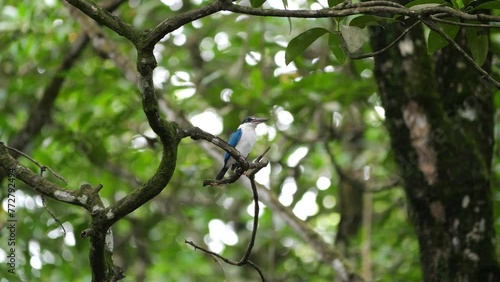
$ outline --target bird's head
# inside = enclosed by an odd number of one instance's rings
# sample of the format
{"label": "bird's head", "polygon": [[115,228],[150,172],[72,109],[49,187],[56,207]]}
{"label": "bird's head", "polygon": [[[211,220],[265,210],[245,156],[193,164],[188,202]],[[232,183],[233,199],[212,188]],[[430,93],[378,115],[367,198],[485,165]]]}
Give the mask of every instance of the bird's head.
{"label": "bird's head", "polygon": [[256,126],[257,125],[268,120],[267,118],[259,118],[251,116],[245,118],[241,124],[247,124]]}

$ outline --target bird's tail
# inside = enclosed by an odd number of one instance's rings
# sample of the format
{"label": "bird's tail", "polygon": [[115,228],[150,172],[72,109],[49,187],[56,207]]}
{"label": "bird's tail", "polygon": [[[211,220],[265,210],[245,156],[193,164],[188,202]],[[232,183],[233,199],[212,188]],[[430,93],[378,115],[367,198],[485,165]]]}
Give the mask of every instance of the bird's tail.
{"label": "bird's tail", "polygon": [[217,180],[221,180],[224,176],[229,168],[229,166],[224,166],[218,174],[215,179]]}

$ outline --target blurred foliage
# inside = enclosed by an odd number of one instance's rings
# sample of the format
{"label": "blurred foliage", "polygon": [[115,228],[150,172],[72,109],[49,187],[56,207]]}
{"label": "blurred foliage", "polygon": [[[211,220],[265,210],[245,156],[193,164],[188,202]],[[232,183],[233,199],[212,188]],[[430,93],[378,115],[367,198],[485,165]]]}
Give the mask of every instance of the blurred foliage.
{"label": "blurred foliage", "polygon": [[[340,219],[338,197],[339,177],[324,146],[328,146],[341,169],[354,175],[371,189],[382,187],[397,179],[396,168],[390,150],[388,135],[383,126],[383,114],[372,73],[373,61],[369,59],[339,65],[328,47],[327,38],[322,36],[288,66],[284,64],[286,43],[308,29],[331,24],[327,19],[305,20],[249,17],[223,12],[188,24],[165,37],[154,49],[159,64],[155,72],[155,81],[161,101],[202,128],[226,138],[245,116],[253,115],[272,118],[268,125],[259,129],[261,136],[251,156],[255,157],[269,145],[270,170],[261,171],[262,179],[269,175],[268,187],[298,215],[306,213],[305,221],[329,243],[334,243]],[[258,281],[258,276],[252,268],[218,264],[211,258],[185,245],[185,239],[219,248],[224,256],[237,259],[242,255],[249,239],[251,194],[239,184],[213,189],[202,187],[202,179],[213,178],[221,166],[194,141],[186,139],[180,144],[176,172],[166,189],[158,197],[114,225],[115,263],[125,268],[126,281]],[[107,205],[121,198],[150,177],[158,165],[160,152],[155,144],[146,147],[144,135],[153,137],[141,108],[139,92],[133,82],[127,81],[112,60],[100,58],[89,45],[73,68],[65,74],[66,81],[57,99],[51,120],[25,151],[41,163],[50,167],[67,179],[69,189],[86,182],[105,185],[100,194]],[[39,99],[71,45],[82,31],[60,1],[0,0],[0,140],[7,143],[25,125],[30,110]],[[5,266],[6,242],[4,228],[0,240],[0,281],[89,281],[91,276],[88,258],[88,241],[78,235],[88,226],[89,217],[82,209],[47,199],[47,205],[66,227],[66,236],[43,207],[41,196],[17,180],[17,276],[7,274]],[[364,228],[350,239],[346,254],[360,272],[363,260],[369,255],[373,281],[420,281],[418,245],[406,212],[404,193],[401,186],[395,185],[372,193],[368,234]],[[330,266],[321,263],[312,249],[278,216],[265,207],[260,218],[257,240],[251,259],[261,267],[269,281],[330,281],[334,275]],[[123,4],[116,13],[137,27],[149,29],[162,20],[208,1],[149,1],[131,0]],[[132,61],[135,57],[133,45],[106,29],[107,34]],[[493,187],[500,187],[500,163],[498,157],[494,161]],[[235,232],[238,242],[222,243],[220,238]],[[500,116],[496,113],[495,139],[500,140]],[[0,188],[0,200],[6,197],[6,180]],[[308,7],[319,3],[300,1],[293,5]],[[495,190],[496,211],[500,208],[500,192]],[[7,214],[0,209],[0,223],[3,227]],[[37,170],[28,160],[21,158],[22,163]],[[495,97],[497,108],[500,102],[498,93]],[[496,228],[500,228],[500,220],[497,215]],[[368,252],[361,251],[368,242]],[[51,181],[59,181],[46,173]],[[216,229],[223,225],[227,230]]]}

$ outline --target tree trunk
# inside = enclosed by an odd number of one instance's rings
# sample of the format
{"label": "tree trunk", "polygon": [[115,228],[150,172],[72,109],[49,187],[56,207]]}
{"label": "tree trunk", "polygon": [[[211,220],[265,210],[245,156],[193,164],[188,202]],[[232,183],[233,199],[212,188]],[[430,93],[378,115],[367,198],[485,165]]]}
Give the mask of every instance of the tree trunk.
{"label": "tree trunk", "polygon": [[[427,54],[423,30],[421,26],[415,28],[401,41],[387,51],[375,57],[375,75],[386,116],[386,126],[391,137],[391,143],[404,183],[409,212],[418,237],[424,281],[500,281],[500,273],[496,258],[494,245],[493,206],[490,185],[493,142],[493,108],[492,95],[494,87],[487,84],[453,47],[445,47],[432,56]],[[379,50],[393,41],[411,23],[371,29],[371,43],[374,50]],[[455,39],[464,46],[464,30]],[[483,67],[490,70],[491,56]]]}

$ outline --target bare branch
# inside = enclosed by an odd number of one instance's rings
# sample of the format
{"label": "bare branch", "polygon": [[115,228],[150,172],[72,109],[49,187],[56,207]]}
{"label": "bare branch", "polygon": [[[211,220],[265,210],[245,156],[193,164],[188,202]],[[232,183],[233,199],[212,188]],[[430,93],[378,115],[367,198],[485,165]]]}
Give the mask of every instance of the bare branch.
{"label": "bare branch", "polygon": [[[362,281],[362,279],[344,257],[335,249],[333,245],[329,244],[305,222],[297,217],[291,210],[279,202],[278,198],[274,192],[261,185],[256,184],[261,201],[290,226],[295,232],[295,233],[319,255],[321,261],[330,265],[336,271],[345,271],[351,281]],[[164,103],[162,109],[165,115],[170,116],[185,127],[192,126],[189,120],[184,117],[182,112],[170,108]],[[223,156],[215,154],[213,150],[208,146],[206,142],[198,143],[201,148],[205,151],[207,155],[211,156],[216,160],[221,160]],[[251,184],[247,181],[240,181],[248,190],[252,189]],[[185,133],[182,137],[186,137],[191,135]],[[227,148],[223,147],[224,150]]]}
{"label": "bare branch", "polygon": [[55,172],[49,167],[42,165],[37,161],[28,155],[21,151],[6,145],[4,146],[9,150],[16,152],[18,154],[23,156],[32,162],[39,167],[41,171],[40,176],[43,176],[43,172],[46,170],[49,170],[53,175],[64,183],[67,184],[67,181],[61,176]]}
{"label": "bare branch", "polygon": [[135,66],[120,50],[117,43],[109,39],[97,22],[94,21],[79,10],[71,5],[67,5],[73,18],[77,20],[81,27],[90,38],[93,46],[96,51],[100,56],[111,59],[117,67],[124,75],[127,80],[133,82],[137,82],[137,72]]}
{"label": "bare branch", "polygon": [[[41,194],[57,200],[63,202],[83,207],[90,212],[92,219],[91,227],[82,233],[82,237],[91,236],[90,255],[90,259],[93,277],[93,281],[112,281],[107,278],[113,277],[117,279],[122,277],[120,269],[114,265],[111,258],[111,254],[104,250],[106,231],[104,218],[108,215],[103,213],[104,206],[98,194],[103,185],[99,185],[94,189],[88,184],[84,184],[77,190],[68,190],[60,187],[28,169],[16,161],[13,157],[9,155],[6,147],[4,143],[0,141],[0,166],[8,171],[12,171],[13,175]],[[60,223],[49,210],[47,211]]]}
{"label": "bare branch", "polygon": [[487,21],[500,22],[500,16],[495,16],[484,14],[471,14],[445,6],[441,6],[429,7],[416,10],[400,6],[399,4],[388,4],[388,1],[370,1],[353,4],[341,5],[331,8],[316,10],[289,10],[265,9],[248,7],[234,4],[230,1],[224,0],[219,0],[224,10],[231,11],[237,13],[252,15],[256,16],[275,17],[310,18],[323,18],[342,17],[360,14],[373,14],[388,13],[392,15],[399,15],[406,16],[418,19],[428,17],[432,15],[446,15],[456,17],[463,20],[478,21]]}
{"label": "bare branch", "polygon": [[[63,231],[64,235],[66,235],[66,230],[62,223],[61,222],[46,204],[45,196],[41,194],[42,204],[45,209],[56,223],[58,223]],[[54,173],[51,169],[45,166],[42,166],[40,170],[40,176],[43,177],[43,173],[47,168]],[[63,179],[65,178],[60,177],[60,179],[64,180],[65,184],[67,184],[67,182]],[[21,152],[18,152],[25,156],[27,157],[28,156]],[[5,146],[9,149],[12,149],[7,146]],[[31,160],[37,163],[39,163],[34,160]]]}
{"label": "bare branch", "polygon": [[162,158],[157,170],[153,176],[141,187],[135,190],[120,200],[105,209],[103,212],[106,215],[105,226],[109,227],[117,221],[137,209],[156,196],[164,189],[172,177],[175,166],[177,144],[168,144],[169,146],[173,146],[173,148],[163,149]]}
{"label": "bare branch", "polygon": [[[73,66],[79,57],[89,41],[89,37],[84,33],[81,33],[76,39],[65,53],[65,55],[60,65],[49,83],[45,88],[43,92],[42,97],[31,110],[24,126],[9,142],[10,146],[19,150],[25,150],[28,144],[38,135],[45,124],[51,120],[52,113],[52,109],[66,79],[66,74]],[[116,9],[125,0],[113,0],[102,5],[107,10],[111,11]],[[0,183],[4,176],[5,177],[0,170]],[[16,159],[19,155],[16,153],[11,155]]]}
{"label": "bare branch", "polygon": [[364,4],[369,2],[358,3],[355,7],[348,5],[342,8],[333,8],[317,10],[290,10],[268,9],[254,8],[245,6],[237,5],[227,1],[220,0],[224,10],[230,11],[236,13],[268,17],[281,17],[304,18],[329,18],[342,17],[360,14],[372,14],[384,12],[392,14],[401,14],[407,16],[416,16],[416,13],[408,9],[404,8],[388,6],[374,6]]}
{"label": "bare branch", "polygon": [[433,22],[429,20],[422,20],[422,22],[432,30],[439,34],[442,37],[453,47],[477,70],[483,77],[485,79],[491,82],[497,89],[500,88],[500,82],[497,81],[475,62],[473,58],[456,42],[443,31],[438,25]]}
{"label": "bare branch", "polygon": [[58,225],[59,223],[59,225],[63,231],[64,235],[67,233],[65,228],[61,222],[55,215],[51,210],[46,204],[45,196],[41,195],[42,203],[42,204],[45,209]]}
{"label": "bare branch", "polygon": [[251,184],[254,203],[254,213],[253,218],[254,216],[252,232],[250,242],[246,251],[244,255],[240,261],[239,260],[239,264],[245,264],[248,260],[249,257],[251,253],[251,251],[254,245],[258,227],[259,217],[259,203],[258,194],[255,182],[254,176],[252,175],[253,176],[249,177]]}
{"label": "bare branch", "polygon": [[144,32],[123,21],[121,18],[105,10],[104,8],[89,0],[64,0],[81,11],[91,18],[114,31],[118,34],[130,40],[133,44],[137,44]]}
{"label": "bare branch", "polygon": [[418,24],[421,22],[417,21],[414,23],[406,29],[392,42],[385,47],[377,51],[371,53],[359,55],[351,54],[348,49],[343,48],[344,50],[348,55],[351,59],[362,59],[371,57],[375,56],[384,52],[393,46],[398,42],[412,29]]}
{"label": "bare branch", "polygon": [[253,267],[258,273],[260,277],[263,282],[265,281],[265,279],[264,275],[259,267],[253,262],[249,260],[248,259],[247,264]]}
{"label": "bare branch", "polygon": [[105,226],[109,228],[113,224],[121,218],[132,212],[157,195],[164,189],[169,182],[174,172],[176,163],[178,142],[182,139],[177,135],[181,135],[181,132],[176,124],[168,122],[160,115],[158,108],[158,101],[152,79],[153,71],[156,66],[156,61],[152,51],[138,50],[137,66],[139,73],[138,85],[141,91],[143,110],[153,131],[159,136],[162,144],[162,158],[155,174],[140,188],[135,190],[117,202],[107,208],[104,212],[106,215]]}
{"label": "bare branch", "polygon": [[198,249],[231,265],[242,266],[246,264],[250,264],[259,274],[262,280],[262,281],[266,281],[261,271],[257,265],[249,260],[249,257],[254,246],[258,227],[259,215],[259,202],[257,189],[253,175],[249,177],[252,189],[253,198],[254,204],[254,215],[253,226],[250,240],[246,250],[242,258],[237,262],[224,257],[223,256],[211,251],[204,248],[191,241],[185,240],[185,244],[186,243],[192,246],[196,249]]}
{"label": "bare branch", "polygon": [[258,162],[261,161],[264,156],[270,149],[270,147],[269,147],[254,161]]}
{"label": "bare branch", "polygon": [[62,188],[28,169],[16,160],[8,153],[6,145],[2,142],[0,142],[0,166],[4,168],[7,172],[10,169],[14,169],[16,177],[41,194],[59,201],[68,203],[84,207],[86,206],[86,202],[81,199],[77,190],[70,190]]}
{"label": "bare branch", "polygon": [[184,25],[193,21],[207,16],[215,13],[222,10],[222,8],[218,1],[213,1],[204,6],[185,12],[171,18],[167,19],[163,21],[147,34],[145,38],[142,42],[141,48],[152,50],[157,42],[158,42],[166,35]]}
{"label": "bare branch", "polygon": [[249,163],[243,159],[244,165],[248,169],[245,169],[240,166],[238,166],[235,172],[230,177],[224,178],[220,180],[208,179],[203,181],[203,186],[213,186],[211,187],[217,186],[234,183],[247,171],[249,171],[245,174],[249,177],[253,177],[258,171],[267,166],[269,162],[267,160],[261,161],[256,161]]}
{"label": "bare branch", "polygon": [[384,6],[401,8],[405,8],[406,7],[398,3],[389,1],[381,1],[375,0],[373,1],[357,3],[353,3],[349,1],[345,1],[336,5],[331,9],[336,9],[338,10],[348,8],[371,7],[369,6]]}
{"label": "bare branch", "polygon": [[439,18],[436,14],[435,16],[431,16],[429,17],[432,21],[444,23],[451,25],[461,26],[468,27],[487,28],[500,28],[500,25],[483,24],[477,23],[468,23],[452,21]]}

